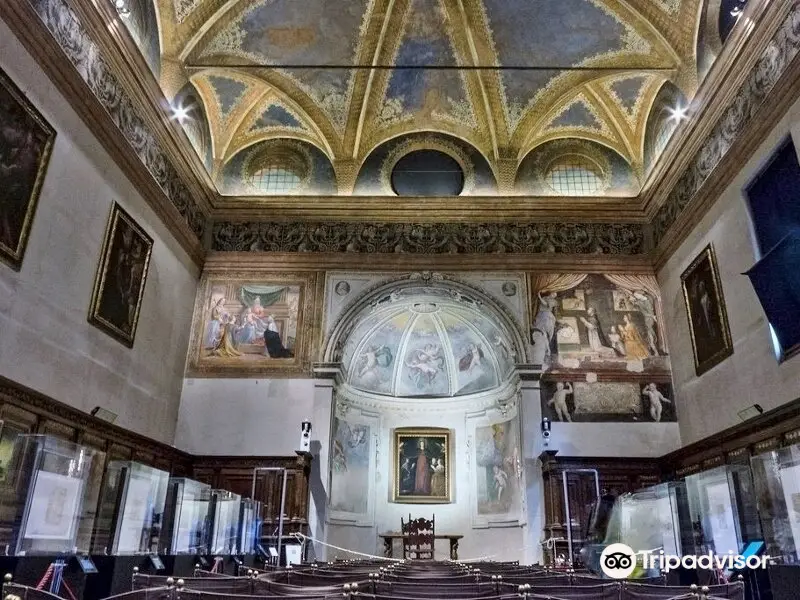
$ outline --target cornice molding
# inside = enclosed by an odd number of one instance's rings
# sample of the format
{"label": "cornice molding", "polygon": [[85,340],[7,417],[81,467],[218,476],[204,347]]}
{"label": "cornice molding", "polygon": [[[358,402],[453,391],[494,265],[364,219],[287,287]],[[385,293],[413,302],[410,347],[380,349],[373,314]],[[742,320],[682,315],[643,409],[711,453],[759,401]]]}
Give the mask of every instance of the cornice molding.
{"label": "cornice molding", "polygon": [[[346,196],[243,199],[219,196],[179,127],[170,121],[163,94],[154,78],[138,77],[146,68],[126,29],[120,26],[111,4],[102,0],[8,0],[0,5],[1,14],[120,166],[198,265],[204,260],[201,240],[213,219],[213,249],[231,251],[327,252],[429,255],[538,254],[550,264],[553,256],[645,256],[654,241],[659,246],[653,257],[661,265],[735,174],[735,160],[745,158],[780,116],[796,86],[788,84],[797,77],[794,59],[800,46],[800,16],[797,2],[750,2],[743,16],[744,26],[737,27],[694,100],[705,109],[685,125],[656,166],[639,198],[534,198],[526,196],[463,198],[405,199]],[[267,212],[273,223],[262,222]]]}
{"label": "cornice molding", "polygon": [[473,254],[469,255],[447,254],[371,254],[367,266],[363,254],[354,252],[330,252],[326,253],[294,252],[212,252],[207,257],[203,273],[224,273],[234,270],[298,273],[304,271],[362,271],[368,267],[370,271],[407,273],[411,271],[454,272],[482,271],[496,273],[509,272],[550,273],[554,272],[573,273],[601,273],[654,274],[650,257],[646,255],[594,255],[522,254]]}
{"label": "cornice molding", "polygon": [[573,221],[590,223],[647,224],[647,219],[631,199],[620,198],[545,196],[510,196],[408,197],[364,196],[283,196],[268,197],[236,196],[223,197],[217,216],[217,222],[271,221],[270,222],[301,220],[307,221],[387,222],[406,223],[412,220],[418,223],[450,223],[547,222]]}
{"label": "cornice molding", "polygon": [[568,254],[637,255],[645,252],[645,228],[640,224],[569,223],[530,223],[524,224],[502,223],[368,223],[334,222],[317,223],[301,222],[222,222],[213,224],[211,249],[220,251],[283,252],[332,252],[414,254]]}

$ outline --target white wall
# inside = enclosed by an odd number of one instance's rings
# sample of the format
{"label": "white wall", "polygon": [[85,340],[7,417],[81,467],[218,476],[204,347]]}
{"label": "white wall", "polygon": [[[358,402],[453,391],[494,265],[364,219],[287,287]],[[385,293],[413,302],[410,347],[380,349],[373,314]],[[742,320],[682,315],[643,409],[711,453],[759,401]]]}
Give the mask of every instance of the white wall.
{"label": "white wall", "polygon": [[[21,273],[0,264],[0,374],[86,412],[99,405],[118,414],[118,425],[168,443],[173,442],[198,271],[67,102],[0,19],[0,65],[57,131],[54,148],[34,219]],[[134,349],[128,349],[86,321],[106,223],[114,200],[120,203],[155,240]]]}
{"label": "white wall", "polygon": [[[658,273],[658,279],[662,289],[667,334],[670,342],[674,386],[678,404],[678,413],[682,442],[689,444],[739,423],[737,412],[755,403],[769,410],[800,397],[800,356],[779,364],[773,351],[767,321],[748,278],[742,274],[757,261],[756,244],[752,234],[744,188],[769,158],[785,136],[792,132],[796,145],[800,140],[800,101],[792,107],[708,213]],[[695,375],[687,315],[681,289],[680,275],[709,241],[713,243],[717,258],[734,348],[734,355],[699,377]]]}
{"label": "white wall", "polygon": [[175,439],[176,446],[188,453],[210,455],[292,456],[299,447],[301,422],[308,417],[313,422],[312,441],[329,428],[329,422],[322,423],[313,418],[315,386],[313,379],[219,379],[187,378],[184,384]]}

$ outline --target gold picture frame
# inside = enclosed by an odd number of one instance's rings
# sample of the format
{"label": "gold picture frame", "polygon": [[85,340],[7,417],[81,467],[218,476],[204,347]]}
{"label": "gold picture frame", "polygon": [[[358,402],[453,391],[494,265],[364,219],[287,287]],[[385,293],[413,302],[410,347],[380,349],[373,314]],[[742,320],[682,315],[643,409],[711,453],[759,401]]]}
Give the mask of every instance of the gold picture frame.
{"label": "gold picture frame", "polygon": [[686,307],[695,366],[696,375],[700,376],[733,354],[733,347],[720,277],[715,254],[712,244],[708,244],[698,255],[681,275],[682,290]]}
{"label": "gold picture frame", "polygon": [[450,459],[452,455],[451,430],[444,428],[398,428],[393,431],[393,457],[392,502],[410,504],[443,504],[452,502],[452,465]]}
{"label": "gold picture frame", "polygon": [[314,299],[316,288],[314,273],[275,273],[258,270],[216,270],[212,268],[201,279],[195,303],[187,375],[197,377],[238,377],[293,376],[310,372],[310,354],[313,347]]}
{"label": "gold picture frame", "polygon": [[111,211],[105,233],[88,316],[89,322],[130,348],[133,347],[154,241],[120,205],[114,202]]}
{"label": "gold picture frame", "polygon": [[16,271],[20,271],[41,189],[57,133],[4,71],[0,70],[0,143],[9,150],[8,155],[2,157],[4,167],[0,172],[0,189],[2,189],[3,201],[0,205],[0,259]]}

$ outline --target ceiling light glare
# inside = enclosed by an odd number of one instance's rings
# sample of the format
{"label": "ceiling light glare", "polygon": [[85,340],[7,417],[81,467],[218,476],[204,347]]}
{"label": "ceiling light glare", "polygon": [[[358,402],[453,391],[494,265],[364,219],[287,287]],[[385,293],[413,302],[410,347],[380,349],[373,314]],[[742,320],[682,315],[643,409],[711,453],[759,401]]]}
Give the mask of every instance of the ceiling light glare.
{"label": "ceiling light glare", "polygon": [[183,124],[189,117],[189,109],[181,105],[172,107],[173,118],[175,118],[179,123]]}
{"label": "ceiling light glare", "polygon": [[682,106],[679,104],[674,108],[670,108],[669,110],[671,114],[669,117],[677,122],[680,122],[688,118],[688,108]]}

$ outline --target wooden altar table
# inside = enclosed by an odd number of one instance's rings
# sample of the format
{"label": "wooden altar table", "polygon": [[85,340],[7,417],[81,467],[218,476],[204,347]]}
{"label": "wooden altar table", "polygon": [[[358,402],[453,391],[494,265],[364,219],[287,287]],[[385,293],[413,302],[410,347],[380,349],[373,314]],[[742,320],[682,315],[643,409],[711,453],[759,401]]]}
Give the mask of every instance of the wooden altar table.
{"label": "wooden altar table", "polygon": [[[388,558],[393,558],[393,543],[395,539],[402,539],[408,536],[398,532],[387,532],[379,535],[379,537],[382,538],[384,546],[384,556]],[[458,560],[458,546],[459,540],[463,538],[463,535],[451,534],[440,534],[436,533],[434,537],[435,540],[440,539],[445,539],[449,540],[450,554],[450,560]]]}

